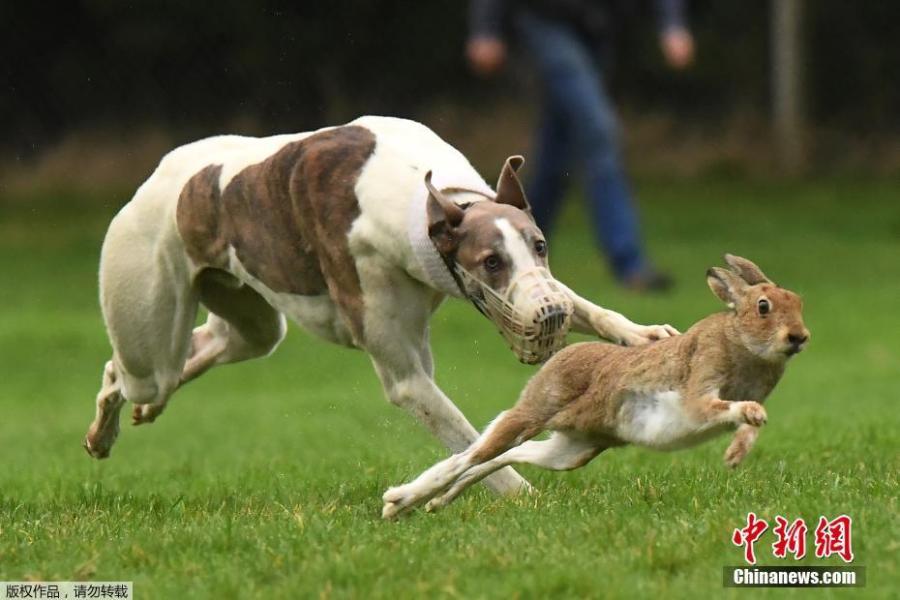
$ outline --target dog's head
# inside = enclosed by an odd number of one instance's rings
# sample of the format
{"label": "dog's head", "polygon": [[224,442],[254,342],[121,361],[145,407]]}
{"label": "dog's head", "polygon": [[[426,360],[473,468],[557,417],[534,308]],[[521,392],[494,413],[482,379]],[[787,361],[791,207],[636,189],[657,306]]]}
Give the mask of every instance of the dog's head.
{"label": "dog's head", "polygon": [[548,268],[548,248],[544,235],[535,223],[517,172],[525,160],[521,156],[513,156],[506,161],[500,175],[493,201],[480,201],[465,205],[458,204],[432,185],[430,172],[424,180],[429,191],[428,204],[428,234],[438,251],[455,270],[467,296],[496,324],[520,360],[527,363],[543,362],[560,347],[569,328],[573,306],[563,288],[553,279]]}

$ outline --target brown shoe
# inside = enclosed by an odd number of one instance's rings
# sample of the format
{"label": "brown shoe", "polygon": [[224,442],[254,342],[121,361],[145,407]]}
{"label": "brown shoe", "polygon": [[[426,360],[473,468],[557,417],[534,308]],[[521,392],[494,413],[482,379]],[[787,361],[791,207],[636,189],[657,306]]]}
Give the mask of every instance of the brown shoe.
{"label": "brown shoe", "polygon": [[674,284],[674,280],[669,274],[658,271],[652,268],[647,268],[633,275],[621,280],[621,285],[629,290],[640,293],[664,293],[670,291]]}

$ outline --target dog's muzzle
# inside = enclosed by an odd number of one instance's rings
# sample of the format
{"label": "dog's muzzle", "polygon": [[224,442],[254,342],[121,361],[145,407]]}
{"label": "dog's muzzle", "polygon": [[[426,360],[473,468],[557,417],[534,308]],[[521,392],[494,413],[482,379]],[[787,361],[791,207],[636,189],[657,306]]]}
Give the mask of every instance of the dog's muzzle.
{"label": "dog's muzzle", "polygon": [[500,332],[520,361],[527,364],[535,364],[543,362],[564,346],[574,308],[572,301],[546,268],[538,267],[519,274],[509,285],[505,293],[501,295],[470,273],[457,265],[456,273],[469,298],[481,312],[497,325]]}

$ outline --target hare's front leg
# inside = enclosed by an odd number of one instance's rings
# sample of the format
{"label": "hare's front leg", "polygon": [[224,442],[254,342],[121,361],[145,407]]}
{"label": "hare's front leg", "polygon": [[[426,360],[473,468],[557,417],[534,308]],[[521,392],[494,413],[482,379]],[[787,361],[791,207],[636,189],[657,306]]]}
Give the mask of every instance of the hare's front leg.
{"label": "hare's front leg", "polygon": [[763,406],[757,402],[753,401],[742,401],[738,402],[731,402],[731,413],[735,423],[739,426],[746,424],[758,428],[767,422],[767,413]]}
{"label": "hare's front leg", "polygon": [[714,395],[704,395],[702,396],[695,396],[693,401],[689,400],[687,404],[688,409],[701,426],[702,431],[721,424],[732,424],[738,427],[746,424],[757,428],[766,423],[768,414],[760,403],[752,401],[740,401],[734,402],[723,400]]}
{"label": "hare's front leg", "polygon": [[760,427],[767,422],[767,413],[761,404],[753,401],[746,401],[730,402],[715,397],[711,398],[707,397],[694,404],[693,409],[704,423],[703,429],[707,429],[713,426],[728,423],[736,425],[737,430],[731,443],[725,453],[724,458],[726,466],[733,468],[742,462],[753,446],[758,436]]}
{"label": "hare's front leg", "polygon": [[724,459],[726,465],[730,468],[734,468],[743,461],[754,445],[759,434],[759,427],[747,424],[743,424],[738,428],[731,443],[725,452]]}

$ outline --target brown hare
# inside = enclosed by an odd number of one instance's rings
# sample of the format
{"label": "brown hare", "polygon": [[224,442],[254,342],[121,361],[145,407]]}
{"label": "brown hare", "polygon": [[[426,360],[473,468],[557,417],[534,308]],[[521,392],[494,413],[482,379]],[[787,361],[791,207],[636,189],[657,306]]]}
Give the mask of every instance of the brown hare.
{"label": "brown hare", "polygon": [[[383,516],[390,519],[427,501],[429,511],[448,504],[467,487],[506,465],[527,463],[554,470],[568,470],[581,467],[607,448],[635,444],[659,450],[672,450],[693,446],[731,429],[737,431],[723,458],[729,467],[737,466],[750,451],[767,416],[762,404],[780,379],[788,359],[803,349],[810,337],[802,318],[802,302],[797,294],[777,286],[750,260],[726,254],[725,259],[731,269],[711,268],[707,273],[708,286],[731,309],[700,320],[684,334],[637,348],[590,342],[573,344],[554,355],[529,381],[514,408],[500,414],[468,449],[432,466],[412,482],[385,491]],[[552,431],[550,439],[535,441],[531,439],[544,431]]]}

